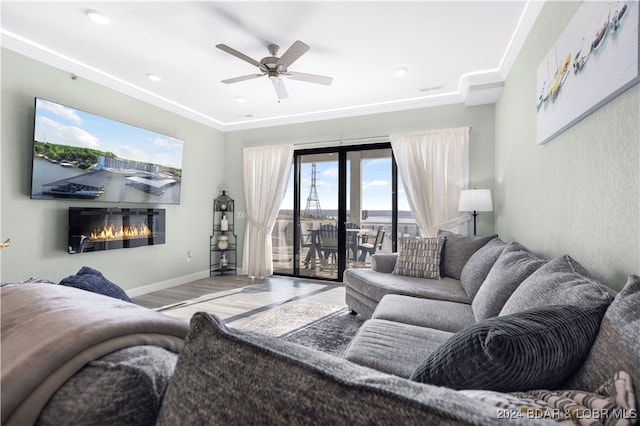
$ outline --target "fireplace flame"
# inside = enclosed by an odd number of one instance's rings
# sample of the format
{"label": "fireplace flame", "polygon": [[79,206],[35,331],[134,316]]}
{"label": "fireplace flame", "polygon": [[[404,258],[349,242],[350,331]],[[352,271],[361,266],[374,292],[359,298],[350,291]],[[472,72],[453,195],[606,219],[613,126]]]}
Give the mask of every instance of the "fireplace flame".
{"label": "fireplace flame", "polygon": [[109,224],[97,229],[93,230],[88,237],[89,241],[96,241],[119,240],[145,238],[153,237],[153,231],[145,224],[120,227],[113,224]]}

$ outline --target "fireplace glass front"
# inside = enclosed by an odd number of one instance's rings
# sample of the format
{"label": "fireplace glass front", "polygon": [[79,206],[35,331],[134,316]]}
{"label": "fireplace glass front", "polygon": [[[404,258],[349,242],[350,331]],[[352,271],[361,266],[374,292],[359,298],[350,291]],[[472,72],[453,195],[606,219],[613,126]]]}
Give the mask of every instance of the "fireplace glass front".
{"label": "fireplace glass front", "polygon": [[127,208],[91,208],[69,207],[68,252],[70,254],[154,245],[165,243],[165,209]]}

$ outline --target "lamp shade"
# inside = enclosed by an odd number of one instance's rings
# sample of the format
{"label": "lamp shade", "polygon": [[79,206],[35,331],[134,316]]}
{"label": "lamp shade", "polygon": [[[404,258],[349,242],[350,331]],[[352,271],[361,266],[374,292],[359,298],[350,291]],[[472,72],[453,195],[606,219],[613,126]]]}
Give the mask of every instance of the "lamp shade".
{"label": "lamp shade", "polygon": [[473,189],[469,190],[462,190],[460,195],[458,211],[480,211],[482,212],[493,211],[491,193],[489,189]]}

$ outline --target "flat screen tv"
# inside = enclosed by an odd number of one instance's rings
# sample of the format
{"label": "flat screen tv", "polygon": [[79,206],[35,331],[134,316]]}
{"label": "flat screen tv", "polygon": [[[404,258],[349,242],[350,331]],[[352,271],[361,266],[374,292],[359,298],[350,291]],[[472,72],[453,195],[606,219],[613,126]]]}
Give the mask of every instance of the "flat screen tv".
{"label": "flat screen tv", "polygon": [[69,199],[124,203],[180,204],[183,141],[178,139],[36,97],[35,102],[31,195],[31,199]]}

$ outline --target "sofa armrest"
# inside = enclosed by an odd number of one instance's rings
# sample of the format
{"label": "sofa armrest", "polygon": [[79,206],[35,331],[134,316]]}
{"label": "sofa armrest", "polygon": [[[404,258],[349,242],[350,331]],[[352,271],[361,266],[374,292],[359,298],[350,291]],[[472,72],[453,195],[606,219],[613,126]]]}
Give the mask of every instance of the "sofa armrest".
{"label": "sofa armrest", "polygon": [[394,271],[396,261],[398,257],[398,253],[378,253],[371,256],[371,269],[377,272],[390,273]]}

